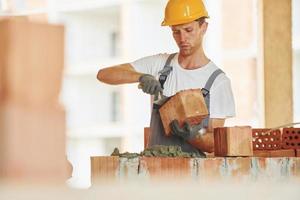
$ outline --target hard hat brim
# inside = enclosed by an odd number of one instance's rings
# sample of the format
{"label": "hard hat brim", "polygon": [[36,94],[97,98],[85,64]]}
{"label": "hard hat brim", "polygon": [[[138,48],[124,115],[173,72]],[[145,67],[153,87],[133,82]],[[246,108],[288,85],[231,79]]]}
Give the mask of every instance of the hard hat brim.
{"label": "hard hat brim", "polygon": [[210,18],[209,17],[208,15],[207,15],[199,17],[198,15],[196,16],[194,16],[187,19],[182,20],[168,21],[164,20],[161,24],[161,26],[167,26],[178,25],[192,22],[202,17]]}

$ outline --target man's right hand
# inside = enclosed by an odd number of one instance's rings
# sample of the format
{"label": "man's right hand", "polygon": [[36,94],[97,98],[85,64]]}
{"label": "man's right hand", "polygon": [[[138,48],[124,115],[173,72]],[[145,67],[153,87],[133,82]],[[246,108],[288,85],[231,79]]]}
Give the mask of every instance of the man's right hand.
{"label": "man's right hand", "polygon": [[155,79],[155,77],[149,74],[144,74],[140,76],[139,80],[141,89],[146,93],[152,95],[156,95],[160,92],[162,91],[161,85],[158,80]]}

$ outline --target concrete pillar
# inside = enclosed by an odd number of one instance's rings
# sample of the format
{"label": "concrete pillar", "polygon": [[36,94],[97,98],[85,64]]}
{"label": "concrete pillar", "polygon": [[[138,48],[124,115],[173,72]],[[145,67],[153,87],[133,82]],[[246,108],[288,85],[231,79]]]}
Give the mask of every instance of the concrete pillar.
{"label": "concrete pillar", "polygon": [[264,119],[266,127],[273,127],[292,122],[293,120],[293,109],[292,76],[292,50],[291,17],[291,0],[282,0],[278,1],[270,0],[258,0],[259,25],[258,29],[259,45],[259,63],[261,67],[261,72],[264,82],[261,83],[262,90],[260,94],[264,97],[261,104],[263,105],[265,114]]}

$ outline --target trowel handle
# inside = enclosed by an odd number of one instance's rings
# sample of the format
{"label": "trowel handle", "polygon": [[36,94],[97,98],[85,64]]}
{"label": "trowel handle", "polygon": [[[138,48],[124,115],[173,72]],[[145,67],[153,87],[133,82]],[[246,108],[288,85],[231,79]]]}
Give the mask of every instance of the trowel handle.
{"label": "trowel handle", "polygon": [[162,99],[163,95],[163,93],[161,90],[160,92],[154,95],[154,101],[158,101],[158,100]]}

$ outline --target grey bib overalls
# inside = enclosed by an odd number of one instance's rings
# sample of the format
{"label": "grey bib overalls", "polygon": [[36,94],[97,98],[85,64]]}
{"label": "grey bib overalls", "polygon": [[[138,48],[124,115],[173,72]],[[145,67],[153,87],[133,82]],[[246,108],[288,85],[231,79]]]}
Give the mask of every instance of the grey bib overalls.
{"label": "grey bib overalls", "polygon": [[[155,104],[153,104],[152,115],[151,113],[150,132],[148,148],[154,145],[161,145],[172,146],[176,145],[181,147],[182,151],[186,152],[195,153],[199,156],[201,156],[205,157],[205,154],[188,143],[182,139],[176,136],[170,135],[172,136],[167,136],[165,135],[159,112],[159,106]],[[208,110],[209,110],[209,91],[214,81],[219,74],[223,73],[223,71],[219,69],[218,69],[212,73],[207,82],[202,90]],[[168,76],[172,70],[172,66],[170,66],[170,63],[176,54],[171,54],[168,58],[163,69],[160,73],[159,81],[161,84],[162,88]],[[209,117],[209,116],[204,120],[202,122],[202,126],[206,128],[208,127]]]}

